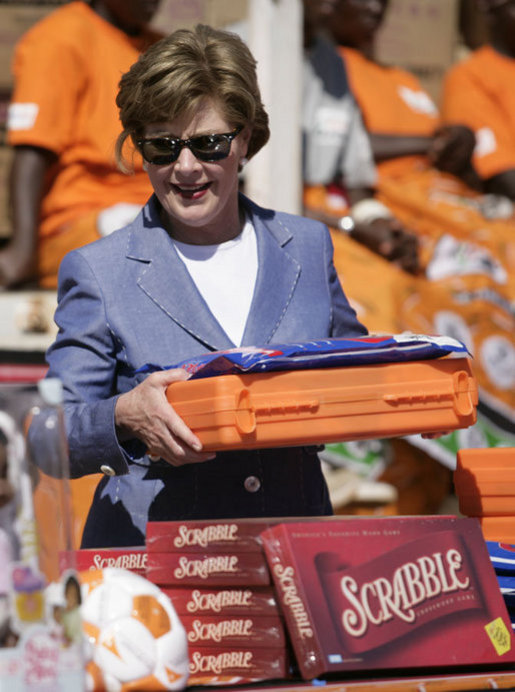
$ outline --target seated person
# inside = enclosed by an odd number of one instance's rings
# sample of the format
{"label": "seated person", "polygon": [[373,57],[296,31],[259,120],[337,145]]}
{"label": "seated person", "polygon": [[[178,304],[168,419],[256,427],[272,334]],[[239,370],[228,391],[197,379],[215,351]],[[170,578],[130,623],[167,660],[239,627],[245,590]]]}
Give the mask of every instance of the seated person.
{"label": "seated person", "polygon": [[407,231],[386,206],[374,199],[376,173],[369,141],[358,107],[349,89],[346,72],[335,45],[328,35],[320,30],[328,5],[318,0],[304,0],[304,28],[303,137],[304,212],[340,230],[347,231],[353,238],[405,270],[416,274],[418,263],[416,237]]}
{"label": "seated person", "polygon": [[[122,77],[117,99],[123,129],[116,148],[121,166],[131,164],[121,155],[130,141],[142,154],[154,193],[133,223],[65,256],[60,268],[56,322],[60,330],[47,355],[50,375],[63,381],[64,410],[72,478],[103,472],[83,533],[83,547],[143,545],[148,520],[186,520],[238,517],[326,515],[333,512],[316,448],[299,447],[211,453],[203,451],[198,437],[184,424],[166,398],[167,386],[188,376],[183,369],[160,370],[145,376],[137,370],[147,363],[170,365],[203,353],[235,347],[367,334],[345,297],[333,263],[333,251],[329,229],[318,221],[261,208],[238,191],[240,167],[266,144],[269,136],[268,118],[260,97],[254,59],[245,43],[234,34],[199,25],[195,30],[179,30],[151,46]],[[34,444],[40,431],[36,425],[29,431]]]}
{"label": "seated person", "polygon": [[387,0],[372,3],[349,0],[336,0],[326,23],[338,45],[345,63],[352,91],[361,109],[365,125],[369,133],[378,173],[377,196],[419,239],[419,256],[424,275],[397,295],[397,315],[402,328],[416,332],[454,335],[465,343],[476,357],[475,366],[482,395],[489,403],[489,409],[513,427],[515,412],[515,391],[512,377],[506,377],[515,356],[515,323],[511,306],[515,293],[515,258],[512,251],[515,222],[511,202],[503,197],[493,199],[476,188],[480,185],[471,163],[474,141],[469,128],[454,124],[441,128],[438,110],[415,76],[405,70],[380,64],[374,59],[374,41],[388,5]]}
{"label": "seated person", "polygon": [[515,78],[515,3],[510,0],[481,0],[480,4],[489,21],[489,43],[478,48],[468,57],[449,69],[443,83],[442,114],[444,121],[452,125],[457,122],[467,124],[475,133],[477,143],[474,153],[474,165],[487,191],[515,200],[515,101],[510,86]]}
{"label": "seated person", "polygon": [[[327,21],[346,66],[352,91],[361,109],[366,127],[369,133],[378,173],[378,195],[406,225],[421,238],[422,249],[421,264],[426,267],[436,244],[444,233],[451,233],[461,240],[475,242],[487,247],[508,270],[512,263],[504,248],[505,241],[513,235],[513,206],[493,201],[478,190],[481,184],[471,163],[475,139],[470,129],[463,125],[440,126],[440,117],[435,104],[414,75],[403,69],[379,64],[373,57],[374,40],[388,5],[388,0],[380,0],[376,3],[357,4],[349,0],[337,0]],[[484,231],[485,224],[490,231]]]}
{"label": "seated person", "polygon": [[159,37],[145,28],[157,7],[158,1],[134,0],[130,3],[121,3],[117,0],[92,0],[91,4],[76,0],[57,9],[41,20],[24,35],[16,47],[13,64],[14,90],[8,113],[8,142],[14,149],[10,188],[11,196],[12,235],[7,246],[0,251],[0,286],[9,288],[36,279],[42,287],[51,288],[57,286],[57,270],[61,259],[67,251],[91,241],[122,225],[135,216],[152,192],[140,160],[135,160],[134,175],[126,176],[118,170],[114,159],[113,144],[120,127],[114,100],[120,75],[136,60],[140,52]]}
{"label": "seated person", "polygon": [[[374,59],[374,41],[385,15],[390,0],[379,0],[375,3],[358,5],[350,0],[337,0],[327,23],[344,59],[349,75],[352,91],[360,106],[371,141],[375,160],[381,170],[392,171],[407,168],[407,161],[398,162],[405,157],[413,157],[423,158],[438,169],[479,184],[470,163],[475,140],[473,134],[467,127],[441,127],[439,114],[435,104],[413,74],[401,68],[382,65]],[[388,167],[387,162],[393,161],[394,165]]]}

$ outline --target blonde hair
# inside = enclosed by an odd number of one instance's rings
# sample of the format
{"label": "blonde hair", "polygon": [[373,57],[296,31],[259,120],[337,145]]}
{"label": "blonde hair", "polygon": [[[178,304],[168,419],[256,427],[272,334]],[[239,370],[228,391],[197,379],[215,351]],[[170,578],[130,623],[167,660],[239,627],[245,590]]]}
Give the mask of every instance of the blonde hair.
{"label": "blonde hair", "polygon": [[247,155],[249,159],[265,145],[269,137],[268,116],[262,104],[256,73],[256,62],[246,44],[234,33],[215,29],[205,25],[197,25],[193,30],[181,29],[160,40],[144,52],[121,79],[116,100],[123,129],[116,143],[116,157],[121,170],[127,170],[123,150],[129,137],[135,146],[138,138],[142,136],[145,126],[152,123],[173,120],[179,116],[192,114],[205,98],[212,99],[225,118],[233,127],[248,126],[251,132]]}

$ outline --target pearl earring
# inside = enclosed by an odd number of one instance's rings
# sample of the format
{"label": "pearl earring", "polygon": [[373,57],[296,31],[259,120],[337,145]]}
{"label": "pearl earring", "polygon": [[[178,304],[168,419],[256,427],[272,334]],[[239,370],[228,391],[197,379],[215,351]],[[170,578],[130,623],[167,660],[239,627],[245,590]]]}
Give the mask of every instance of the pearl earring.
{"label": "pearl earring", "polygon": [[240,171],[246,164],[247,166],[248,161],[249,161],[247,157],[241,157],[239,163],[240,167]]}

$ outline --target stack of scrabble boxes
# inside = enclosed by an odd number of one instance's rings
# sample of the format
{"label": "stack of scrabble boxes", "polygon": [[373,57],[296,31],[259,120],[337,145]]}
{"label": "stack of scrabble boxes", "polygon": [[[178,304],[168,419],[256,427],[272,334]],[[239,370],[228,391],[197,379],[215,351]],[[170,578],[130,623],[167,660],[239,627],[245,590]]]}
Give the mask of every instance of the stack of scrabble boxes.
{"label": "stack of scrabble boxes", "polygon": [[147,526],[146,546],[147,552],[146,578],[159,586],[170,599],[187,632],[190,663],[189,685],[247,684],[264,680],[283,679],[289,676],[290,659],[288,652],[285,626],[274,594],[269,570],[259,534],[272,525],[273,520],[237,520],[173,522],[150,522]]}
{"label": "stack of scrabble boxes", "polygon": [[458,452],[456,469],[454,473],[454,483],[461,513],[469,517],[476,517],[480,523],[492,564],[512,622],[512,626],[515,630],[515,448],[489,448],[487,449],[463,449]]}

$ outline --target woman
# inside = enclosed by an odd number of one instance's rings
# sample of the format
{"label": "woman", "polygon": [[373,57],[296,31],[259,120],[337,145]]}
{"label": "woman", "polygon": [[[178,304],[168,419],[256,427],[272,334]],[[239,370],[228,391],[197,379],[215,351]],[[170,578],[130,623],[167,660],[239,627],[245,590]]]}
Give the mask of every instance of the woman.
{"label": "woman", "polygon": [[143,544],[147,520],[329,514],[331,509],[316,450],[307,447],[208,454],[165,399],[166,386],[187,376],[182,370],[161,371],[145,377],[135,371],[147,362],[167,365],[212,350],[251,345],[366,333],[344,296],[332,263],[332,248],[327,228],[318,222],[258,207],[238,192],[238,174],[246,159],[254,156],[269,138],[268,119],[260,100],[254,60],[244,43],[235,35],[200,25],[194,31],[180,30],[149,48],[122,78],[117,99],[123,130],[118,142],[118,155],[129,138],[141,153],[155,193],[133,223],[103,239],[67,255],[61,264],[56,319],[60,332],[48,353],[49,375],[63,380],[72,477],[104,471],[105,477],[98,486],[83,535],[83,547]]}

